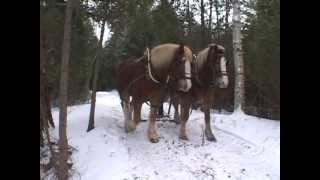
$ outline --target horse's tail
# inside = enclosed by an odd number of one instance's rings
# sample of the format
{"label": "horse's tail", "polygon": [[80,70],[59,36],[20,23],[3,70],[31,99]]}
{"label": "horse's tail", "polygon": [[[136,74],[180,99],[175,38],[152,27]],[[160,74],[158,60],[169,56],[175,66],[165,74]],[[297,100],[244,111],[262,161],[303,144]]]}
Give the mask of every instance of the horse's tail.
{"label": "horse's tail", "polygon": [[[120,74],[121,72],[124,67],[123,67],[126,63],[126,61],[122,61],[115,63],[113,67],[115,74],[115,87],[118,92],[119,96],[121,100],[122,102],[123,100],[123,88],[122,90],[120,79],[121,81]],[[121,104],[122,106],[122,103]]]}

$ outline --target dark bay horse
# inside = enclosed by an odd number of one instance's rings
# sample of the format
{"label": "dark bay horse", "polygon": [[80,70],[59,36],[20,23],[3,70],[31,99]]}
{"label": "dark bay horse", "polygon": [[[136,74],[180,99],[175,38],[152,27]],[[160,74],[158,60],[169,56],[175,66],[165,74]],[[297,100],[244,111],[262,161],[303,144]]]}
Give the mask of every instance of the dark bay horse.
{"label": "dark bay horse", "polygon": [[154,47],[149,54],[148,48],[143,57],[137,60],[125,61],[118,65],[117,72],[116,87],[120,95],[122,108],[124,113],[125,128],[126,132],[134,131],[140,120],[142,103],[149,101],[151,105],[148,130],[148,137],[151,142],[155,143],[159,141],[155,125],[158,109],[164,100],[168,98],[168,94],[173,91],[177,91],[188,92],[192,86],[191,77],[191,71],[192,51],[187,47],[182,44],[164,44]]}
{"label": "dark bay horse", "polygon": [[[208,47],[201,51],[197,54],[196,59],[192,64],[192,87],[190,91],[186,93],[177,93],[172,97],[175,110],[175,120],[181,120],[181,123],[183,126],[180,133],[180,138],[186,140],[188,139],[186,134],[185,125],[187,120],[188,120],[190,109],[192,105],[200,105],[202,113],[204,111],[205,127],[205,135],[208,141],[216,141],[216,139],[212,132],[210,121],[210,108],[215,101],[214,96],[214,92],[216,88],[227,88],[228,85],[227,64],[226,58],[224,56],[225,50],[223,46],[215,44],[210,44]],[[178,112],[178,105],[181,105],[180,119]]]}

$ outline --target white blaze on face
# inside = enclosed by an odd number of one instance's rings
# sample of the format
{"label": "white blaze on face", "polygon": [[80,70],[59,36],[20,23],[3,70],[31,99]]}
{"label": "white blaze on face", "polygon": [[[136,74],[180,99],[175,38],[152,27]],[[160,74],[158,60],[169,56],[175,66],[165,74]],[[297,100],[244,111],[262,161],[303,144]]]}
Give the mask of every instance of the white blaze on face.
{"label": "white blaze on face", "polygon": [[[191,65],[190,61],[185,61],[185,69],[186,77],[191,78]],[[191,79],[186,79],[187,83],[187,90],[189,90],[191,88],[192,84],[191,83]]]}
{"label": "white blaze on face", "polygon": [[226,61],[225,57],[221,57],[223,58],[220,58],[220,65],[221,71],[223,74],[220,80],[221,80],[221,84],[223,84],[223,88],[226,88],[227,87],[229,82],[228,80],[228,76],[226,75],[227,71],[226,65]]}
{"label": "white blaze on face", "polygon": [[[183,79],[185,80],[180,80],[180,83],[179,83],[181,87],[180,88],[181,91],[188,92],[190,89],[192,85],[191,80],[192,79]],[[191,65],[190,61],[186,60],[185,63],[185,77],[191,78]]]}

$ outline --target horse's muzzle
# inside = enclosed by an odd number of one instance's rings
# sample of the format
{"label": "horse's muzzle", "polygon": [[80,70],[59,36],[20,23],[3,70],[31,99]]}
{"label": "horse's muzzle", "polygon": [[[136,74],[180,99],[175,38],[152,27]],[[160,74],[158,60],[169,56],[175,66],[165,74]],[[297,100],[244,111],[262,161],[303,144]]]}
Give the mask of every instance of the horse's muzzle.
{"label": "horse's muzzle", "polygon": [[218,86],[220,88],[227,88],[228,86],[227,85],[223,83],[219,83]]}
{"label": "horse's muzzle", "polygon": [[227,88],[229,83],[228,77],[227,76],[223,76],[220,78],[219,79],[217,82],[218,87],[221,88]]}
{"label": "horse's muzzle", "polygon": [[187,92],[191,89],[192,86],[191,81],[190,79],[185,79],[187,80],[180,80],[179,83],[179,88],[178,88],[180,91]]}

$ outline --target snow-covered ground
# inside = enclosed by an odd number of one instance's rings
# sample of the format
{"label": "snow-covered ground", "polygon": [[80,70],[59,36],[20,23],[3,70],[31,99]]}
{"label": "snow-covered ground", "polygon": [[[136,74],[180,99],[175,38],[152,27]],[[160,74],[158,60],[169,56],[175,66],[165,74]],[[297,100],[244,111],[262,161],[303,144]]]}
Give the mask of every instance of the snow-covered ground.
{"label": "snow-covered ground", "polygon": [[[161,138],[159,143],[150,143],[147,138],[147,122],[141,122],[134,133],[126,134],[123,128],[123,115],[118,94],[115,90],[110,92],[98,92],[95,119],[95,129],[86,133],[90,108],[90,104],[69,107],[68,114],[68,136],[69,144],[77,149],[71,156],[76,170],[73,179],[90,180],[158,180],[169,179],[176,180],[180,179],[187,180],[199,179],[222,180],[276,180],[280,179],[280,126],[279,121],[268,120],[242,114],[221,114],[211,113],[214,123],[212,123],[213,129],[218,142],[214,143],[206,141],[202,145],[202,130],[204,126],[203,113],[193,110],[187,125],[188,141],[178,140],[179,125],[171,122],[157,122],[158,132]],[[142,119],[147,119],[149,110],[148,105],[143,105],[142,112]],[[58,126],[58,110],[53,110],[54,123]],[[54,136],[58,137],[58,128],[52,129]],[[169,105],[165,104],[165,112]]]}

